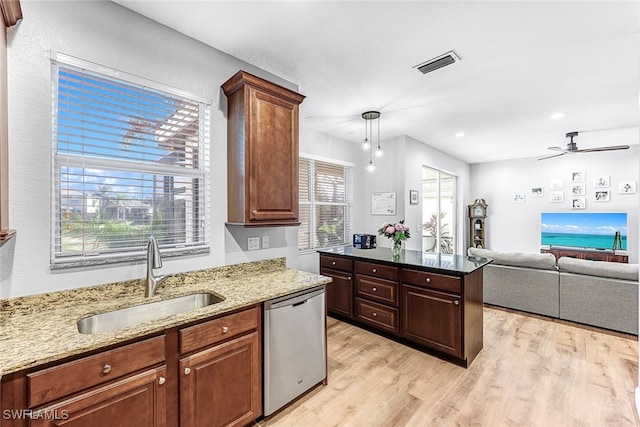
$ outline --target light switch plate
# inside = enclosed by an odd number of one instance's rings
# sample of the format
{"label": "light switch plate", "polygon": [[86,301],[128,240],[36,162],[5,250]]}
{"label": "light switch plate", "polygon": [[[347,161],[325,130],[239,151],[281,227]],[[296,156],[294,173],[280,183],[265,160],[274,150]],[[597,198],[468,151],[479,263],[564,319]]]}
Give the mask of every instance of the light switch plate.
{"label": "light switch plate", "polygon": [[248,249],[249,251],[256,250],[260,249],[260,238],[258,237],[249,237],[248,240]]}

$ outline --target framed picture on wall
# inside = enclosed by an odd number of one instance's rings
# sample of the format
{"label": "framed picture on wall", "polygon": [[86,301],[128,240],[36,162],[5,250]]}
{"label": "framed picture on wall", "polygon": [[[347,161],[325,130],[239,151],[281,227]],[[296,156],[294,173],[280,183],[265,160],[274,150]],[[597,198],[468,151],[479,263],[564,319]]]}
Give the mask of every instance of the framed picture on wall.
{"label": "framed picture on wall", "polygon": [[621,194],[635,194],[636,192],[636,182],[622,182],[618,184],[618,193]]}
{"label": "framed picture on wall", "polygon": [[610,201],[610,193],[608,189],[596,189],[594,195],[595,201],[600,202],[606,202]]}
{"label": "framed picture on wall", "polygon": [[550,189],[553,190],[558,190],[563,189],[563,180],[561,179],[552,179],[550,182]]}
{"label": "framed picture on wall", "polygon": [[595,178],[594,179],[594,183],[593,181],[594,188],[609,188],[610,184],[610,177],[608,176],[600,176]]}
{"label": "framed picture on wall", "polygon": [[571,194],[575,196],[582,196],[586,195],[585,183],[573,183],[571,186]]}
{"label": "framed picture on wall", "polygon": [[550,194],[550,202],[555,203],[559,203],[564,201],[564,192],[562,191],[551,191]]}
{"label": "framed picture on wall", "polygon": [[512,199],[513,203],[524,203],[525,201],[525,194],[523,193],[514,193]]}
{"label": "framed picture on wall", "polygon": [[410,190],[410,203],[411,205],[415,205],[419,204],[419,192],[416,190]]}
{"label": "framed picture on wall", "polygon": [[534,186],[532,187],[531,188],[531,197],[543,197],[543,186]]}
{"label": "framed picture on wall", "polygon": [[586,199],[583,197],[572,197],[572,201],[571,205],[572,209],[585,209],[586,207]]}
{"label": "framed picture on wall", "polygon": [[574,182],[584,182],[585,180],[585,172],[583,171],[575,171],[571,173],[571,181]]}

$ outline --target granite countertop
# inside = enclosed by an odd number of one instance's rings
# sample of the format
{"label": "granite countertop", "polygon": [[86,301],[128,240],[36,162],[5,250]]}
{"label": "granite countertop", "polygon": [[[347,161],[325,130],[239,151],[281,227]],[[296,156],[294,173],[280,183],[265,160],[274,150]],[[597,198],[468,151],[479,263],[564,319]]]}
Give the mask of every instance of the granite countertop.
{"label": "granite countertop", "polygon": [[491,259],[469,256],[446,254],[426,253],[414,250],[402,250],[401,254],[398,260],[393,260],[391,249],[387,247],[380,247],[372,249],[357,249],[349,246],[326,249],[321,249],[317,251],[329,255],[334,255],[367,261],[381,262],[386,264],[432,272],[462,277],[492,262]]}
{"label": "granite countertop", "polygon": [[[274,298],[310,288],[330,282],[331,278],[286,268],[285,258],[234,265],[173,275],[167,278],[159,287],[154,298],[144,298],[145,285],[143,279],[10,299],[0,300],[0,376],[92,350],[98,349],[173,327],[245,307]],[[109,332],[93,334],[79,334],[76,323],[79,319],[95,314],[122,308],[194,293],[209,292],[224,298],[222,302],[159,320],[147,322]]]}

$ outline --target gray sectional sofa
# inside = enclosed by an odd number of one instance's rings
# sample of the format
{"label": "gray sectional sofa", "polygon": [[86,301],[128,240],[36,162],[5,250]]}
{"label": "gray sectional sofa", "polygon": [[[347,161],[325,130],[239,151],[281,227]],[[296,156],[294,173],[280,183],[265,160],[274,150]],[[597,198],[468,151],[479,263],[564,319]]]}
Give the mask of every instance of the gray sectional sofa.
{"label": "gray sectional sofa", "polygon": [[494,261],[484,268],[484,302],[490,304],[595,326],[631,334],[638,335],[638,264],[628,264],[585,260],[563,257],[556,262],[553,254],[539,254],[507,253],[470,247],[467,253],[471,256],[490,258]]}

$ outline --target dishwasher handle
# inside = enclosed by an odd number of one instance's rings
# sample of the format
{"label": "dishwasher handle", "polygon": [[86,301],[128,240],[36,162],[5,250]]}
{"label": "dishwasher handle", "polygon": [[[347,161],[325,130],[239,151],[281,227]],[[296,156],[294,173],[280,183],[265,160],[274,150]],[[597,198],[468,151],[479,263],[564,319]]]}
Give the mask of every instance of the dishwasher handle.
{"label": "dishwasher handle", "polygon": [[296,307],[304,304],[312,298],[316,297],[319,295],[324,294],[325,290],[323,285],[322,287],[311,290],[311,292],[304,292],[268,301],[264,303],[264,310],[271,310],[288,306]]}

